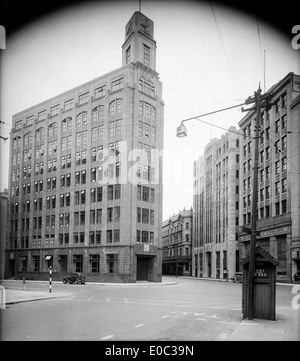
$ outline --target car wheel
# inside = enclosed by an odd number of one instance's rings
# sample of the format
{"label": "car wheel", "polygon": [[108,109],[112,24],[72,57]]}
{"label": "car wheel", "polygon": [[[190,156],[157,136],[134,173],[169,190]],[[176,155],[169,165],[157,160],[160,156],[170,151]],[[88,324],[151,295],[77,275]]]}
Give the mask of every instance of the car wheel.
{"label": "car wheel", "polygon": [[67,282],[68,281],[64,279],[63,282],[63,284],[66,284]]}

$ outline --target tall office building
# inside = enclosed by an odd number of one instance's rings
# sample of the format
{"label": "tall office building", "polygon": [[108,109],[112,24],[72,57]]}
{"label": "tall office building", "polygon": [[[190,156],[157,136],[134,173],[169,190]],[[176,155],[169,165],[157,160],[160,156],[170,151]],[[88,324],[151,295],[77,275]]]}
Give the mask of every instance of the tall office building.
{"label": "tall office building", "polygon": [[194,163],[193,215],[193,235],[192,258],[192,276],[199,277],[223,278],[225,279],[232,278],[239,267],[238,239],[237,236],[238,232],[239,189],[240,147],[240,136],[236,127],[231,127],[227,133],[222,135],[221,139],[213,139],[205,148],[204,154],[197,159]]}
{"label": "tall office building", "polygon": [[[272,105],[269,109],[262,109],[261,117],[259,147],[258,207],[258,217],[257,228],[260,233],[257,238],[257,244],[263,248],[279,261],[277,268],[277,280],[288,282],[292,281],[294,273],[300,269],[300,109],[300,76],[290,73],[269,89],[268,93],[272,95],[270,101]],[[239,123],[243,136],[241,147],[240,213],[240,225],[250,226],[251,220],[252,172],[253,165],[255,110],[246,114]],[[251,235],[241,232],[239,238],[240,257],[244,258],[249,252]]]}
{"label": "tall office building", "polygon": [[162,218],[162,159],[160,155],[163,147],[163,122],[164,104],[162,100],[162,84],[156,71],[156,45],[153,22],[140,12],[135,12],[125,28],[125,41],[122,47],[122,67],[39,104],[14,115],[11,133],[11,145],[9,187],[8,236],[6,248],[6,276],[40,279],[47,277],[51,265],[53,269],[53,279],[61,279],[68,272],[84,272],[88,280],[115,282],[134,282],[138,280],[161,281],[162,244],[161,240]]}

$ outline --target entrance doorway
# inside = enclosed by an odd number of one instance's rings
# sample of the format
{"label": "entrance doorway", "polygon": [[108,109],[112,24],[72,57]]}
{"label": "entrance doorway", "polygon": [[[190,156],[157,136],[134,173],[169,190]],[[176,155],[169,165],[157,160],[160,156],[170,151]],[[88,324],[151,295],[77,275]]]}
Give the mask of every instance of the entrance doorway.
{"label": "entrance doorway", "polygon": [[137,278],[136,276],[137,281],[153,281],[154,274],[153,270],[154,260],[155,256],[141,256],[137,255]]}

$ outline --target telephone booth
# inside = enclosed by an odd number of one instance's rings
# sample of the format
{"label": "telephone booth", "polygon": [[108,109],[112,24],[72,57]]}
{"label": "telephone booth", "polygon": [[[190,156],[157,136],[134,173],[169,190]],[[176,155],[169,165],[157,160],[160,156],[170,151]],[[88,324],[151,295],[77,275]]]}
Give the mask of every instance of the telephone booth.
{"label": "telephone booth", "polygon": [[[276,312],[276,266],[280,263],[261,247],[257,246],[256,248],[255,259],[253,293],[253,318],[275,320]],[[240,261],[243,268],[243,277],[242,300],[242,305],[243,317],[244,319],[248,317],[248,302],[249,282],[248,278],[249,274],[249,255]]]}

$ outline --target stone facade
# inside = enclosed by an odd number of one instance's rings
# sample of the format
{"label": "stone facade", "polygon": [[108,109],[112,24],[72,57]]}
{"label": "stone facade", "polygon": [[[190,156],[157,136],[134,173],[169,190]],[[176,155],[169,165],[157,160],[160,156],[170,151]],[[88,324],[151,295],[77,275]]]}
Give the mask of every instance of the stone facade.
{"label": "stone facade", "polygon": [[238,132],[235,127],[231,127],[228,132],[219,139],[213,139],[205,148],[204,154],[198,158],[194,163],[193,236],[193,245],[192,252],[193,256],[192,269],[192,276],[199,277],[223,278],[225,279],[232,278],[239,269],[238,260],[238,244],[237,240],[238,224],[238,196],[240,157],[240,137]]}
{"label": "stone facade", "polygon": [[[260,234],[257,238],[257,245],[263,248],[279,261],[277,268],[277,280],[283,282],[291,282],[296,271],[300,269],[300,161],[300,112],[299,108],[300,102],[300,76],[290,73],[267,91],[272,93],[271,105],[270,109],[263,109],[261,119],[259,147],[258,211],[258,220],[257,227]],[[240,225],[249,226],[251,218],[251,197],[252,169],[251,165],[253,158],[254,143],[253,142],[254,112],[249,112],[239,123],[243,136],[241,147],[242,158],[241,163],[240,202]],[[239,235],[240,255],[242,259],[249,254],[250,236],[242,232]]]}
{"label": "stone facade", "polygon": [[162,214],[162,172],[163,124],[164,104],[162,98],[162,86],[155,68],[156,43],[153,37],[153,21],[139,12],[135,12],[126,27],[125,41],[122,48],[122,67],[39,104],[14,115],[11,133],[11,152],[9,190],[8,235],[6,249],[6,277],[47,278],[49,267],[53,266],[53,279],[62,279],[65,274],[71,272],[85,272],[87,280],[117,282],[135,282],[140,279],[158,282],[161,278],[162,243],[161,238]]}

